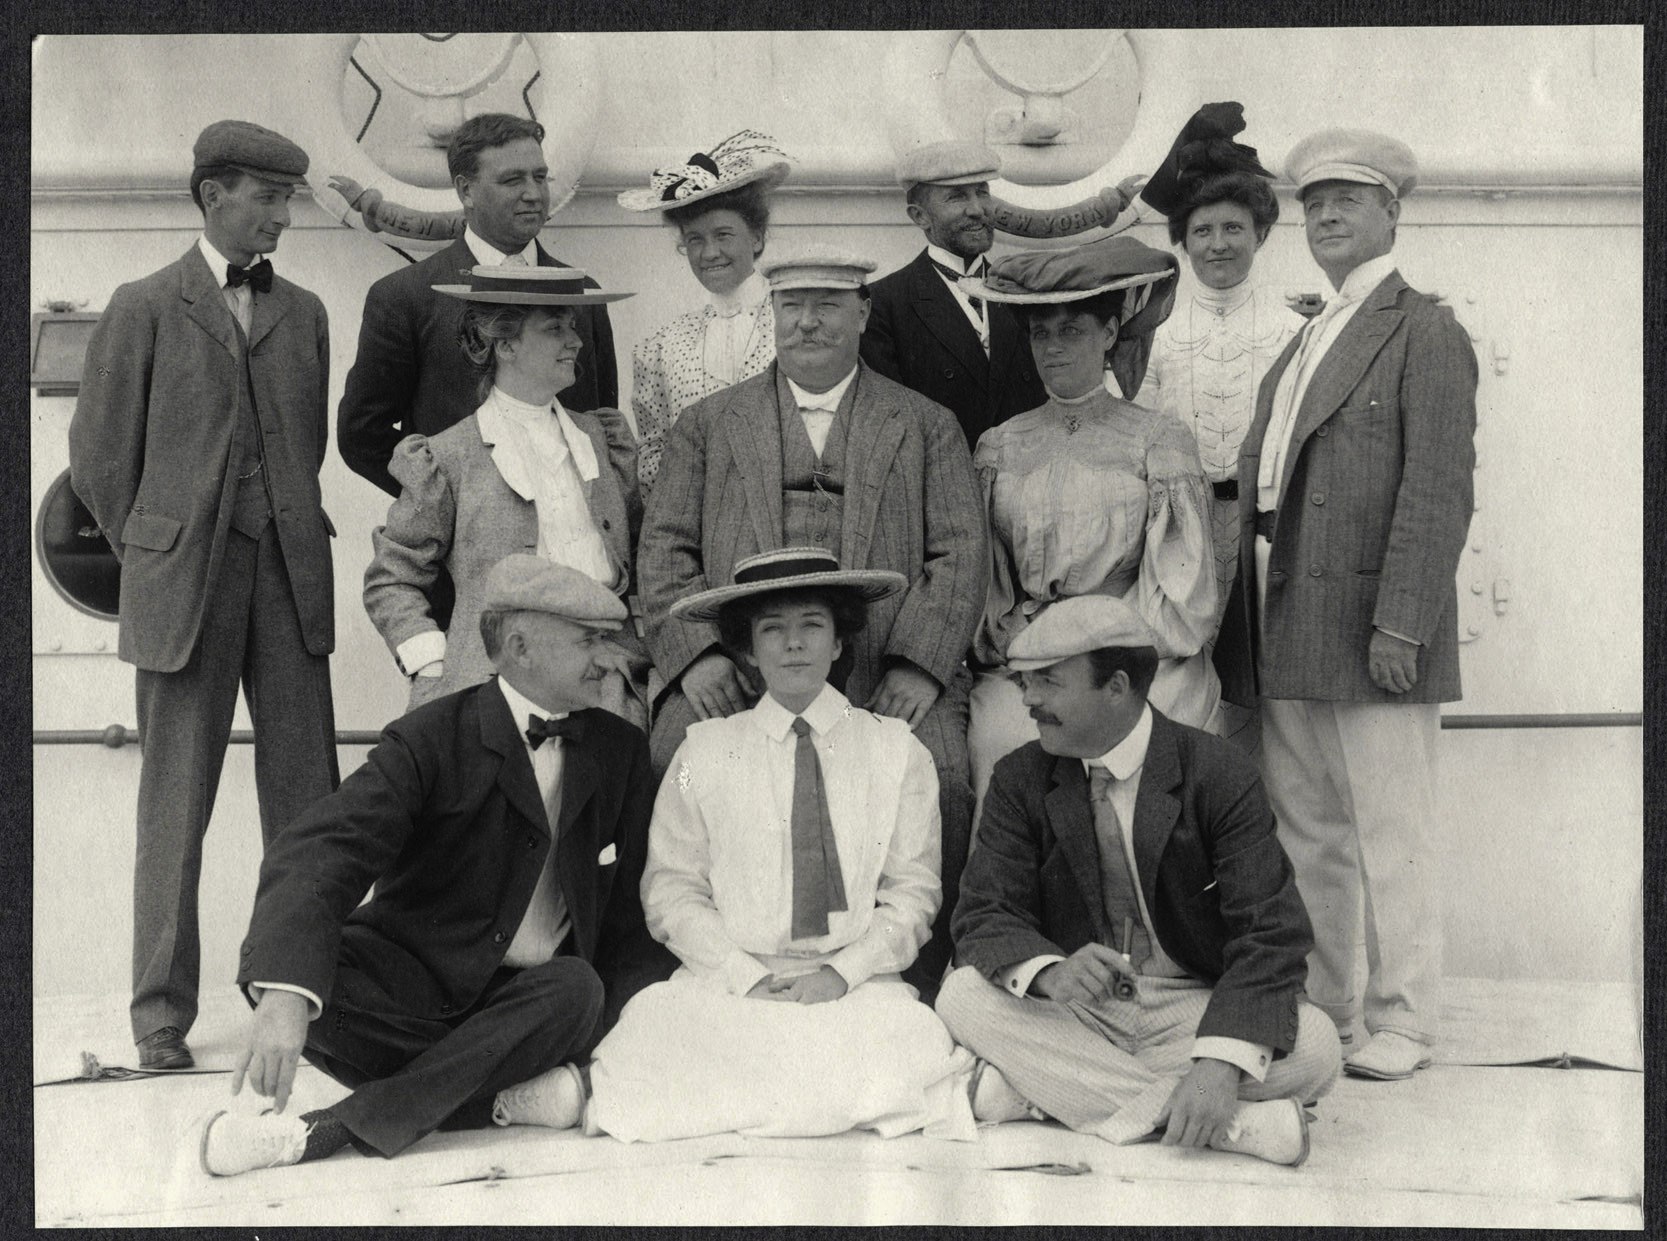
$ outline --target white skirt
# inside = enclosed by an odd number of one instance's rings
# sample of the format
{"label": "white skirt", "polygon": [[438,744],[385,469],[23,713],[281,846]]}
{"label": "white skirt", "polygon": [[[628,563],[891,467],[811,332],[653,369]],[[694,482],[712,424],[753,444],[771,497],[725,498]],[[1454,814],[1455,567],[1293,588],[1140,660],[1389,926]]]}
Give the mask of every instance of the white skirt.
{"label": "white skirt", "polygon": [[658,1141],[732,1132],[757,1137],[814,1137],[867,1128],[889,1137],[921,1130],[929,1137],[971,1141],[977,1137],[968,1091],[972,1054],[955,1044],[942,1022],[895,973],[870,979],[836,1001],[807,1005],[735,996],[681,968],[669,981],[649,987],[634,997],[593,1056],[589,1123],[623,1141]]}

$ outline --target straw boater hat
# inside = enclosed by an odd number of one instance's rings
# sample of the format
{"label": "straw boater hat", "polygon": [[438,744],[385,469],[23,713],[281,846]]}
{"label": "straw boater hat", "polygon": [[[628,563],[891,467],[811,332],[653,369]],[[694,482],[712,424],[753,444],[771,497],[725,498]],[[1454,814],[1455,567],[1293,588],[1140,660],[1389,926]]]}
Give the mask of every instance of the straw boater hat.
{"label": "straw boater hat", "polygon": [[788,547],[761,553],[740,560],[734,568],[732,585],[691,594],[675,602],[669,611],[674,619],[697,622],[713,622],[724,605],[750,596],[809,587],[836,587],[850,590],[868,604],[901,593],[909,583],[902,574],[887,570],[844,569],[830,551],[815,547]]}
{"label": "straw boater hat", "polygon": [[475,266],[459,273],[468,277],[468,284],[439,284],[431,286],[437,292],[466,301],[486,303],[573,306],[614,302],[635,295],[627,291],[607,291],[584,287],[587,273],[571,267],[518,266]]}
{"label": "straw boater hat", "polygon": [[1039,305],[1069,303],[1120,290],[1139,290],[1135,295],[1125,297],[1120,315],[1117,341],[1112,350],[1111,367],[1124,393],[1132,398],[1144,376],[1152,334],[1173,309],[1179,263],[1174,254],[1148,246],[1124,235],[1115,235],[1066,249],[1020,251],[991,260],[983,277],[963,277],[957,284],[967,295],[998,302]]}
{"label": "straw boater hat", "polygon": [[691,205],[704,199],[758,182],[765,191],[782,183],[789,171],[788,157],[767,134],[748,129],[727,137],[708,152],[695,152],[686,163],[657,169],[650,174],[648,189],[625,190],[618,195],[619,205],[631,211],[663,211]]}

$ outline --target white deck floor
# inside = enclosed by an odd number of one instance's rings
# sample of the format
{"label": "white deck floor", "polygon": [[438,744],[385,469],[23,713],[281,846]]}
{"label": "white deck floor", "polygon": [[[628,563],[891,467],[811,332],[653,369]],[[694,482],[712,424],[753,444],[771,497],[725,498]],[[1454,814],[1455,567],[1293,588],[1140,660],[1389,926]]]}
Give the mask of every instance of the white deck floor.
{"label": "white deck floor", "polygon": [[[1641,1228],[1644,1087],[1635,992],[1625,988],[1453,980],[1436,1065],[1403,1084],[1343,1080],[1316,1108],[1312,1156],[1301,1169],[1276,1168],[1247,1157],[1146,1145],[1121,1149],[1047,1123],[984,1128],[977,1144],[855,1134],[816,1140],[705,1139],[648,1146],[528,1129],[432,1135],[395,1160],[363,1158],[350,1150],[319,1163],[220,1180],[205,1176],[178,1138],[194,1114],[225,1103],[230,1079],[222,1072],[114,1082],[38,1086],[34,1093],[36,1223],[42,1226],[231,1226],[351,1224],[1271,1224]],[[77,1073],[82,1050],[109,1064],[133,1065],[122,996],[43,999],[35,1012],[35,1080],[40,1083]],[[205,1069],[228,1068],[246,1016],[235,994],[210,996],[191,1040]],[[299,1075],[293,1108],[321,1107],[345,1092],[308,1066]],[[1566,1057],[1574,1067],[1528,1067],[1521,1062]]]}

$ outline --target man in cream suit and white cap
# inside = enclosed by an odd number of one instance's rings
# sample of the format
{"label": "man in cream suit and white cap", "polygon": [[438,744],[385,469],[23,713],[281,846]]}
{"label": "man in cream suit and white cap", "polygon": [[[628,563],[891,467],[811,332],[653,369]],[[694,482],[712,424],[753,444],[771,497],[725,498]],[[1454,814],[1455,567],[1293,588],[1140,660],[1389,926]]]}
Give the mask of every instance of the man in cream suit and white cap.
{"label": "man in cream suit and white cap", "polygon": [[[1402,1079],[1428,1064],[1439,1004],[1442,938],[1434,766],[1440,703],[1460,698],[1454,577],[1473,509],[1476,359],[1465,331],[1448,308],[1406,285],[1391,255],[1403,198],[1417,184],[1417,159],[1402,142],[1370,131],[1333,128],[1299,141],[1285,163],[1302,204],[1310,250],[1337,292],[1265,376],[1241,459],[1242,570],[1215,653],[1226,699],[1262,710],[1264,775],[1275,814],[1316,932],[1308,992],[1334,1019],[1346,1045],[1345,1071],[1366,1078]],[[1363,904],[1368,973],[1362,1005],[1368,1041],[1354,1039],[1354,962]]]}
{"label": "man in cream suit and white cap", "polygon": [[1115,597],[1086,595],[1052,604],[1011,643],[1008,660],[1041,736],[997,762],[952,920],[958,968],[939,992],[936,1008],[956,1039],[982,1058],[973,1087],[975,1115],[990,1122],[1046,1113],[1075,1129],[1122,1145],[1162,1134],[1164,1143],[1242,1152],[1280,1164],[1300,1164],[1309,1151],[1304,1104],[1323,1096],[1338,1075],[1340,1052],[1332,1022],[1304,998],[1305,958],[1313,943],[1309,922],[1253,763],[1229,742],[1167,719],[1145,699],[1158,663],[1155,637],[1132,606]]}

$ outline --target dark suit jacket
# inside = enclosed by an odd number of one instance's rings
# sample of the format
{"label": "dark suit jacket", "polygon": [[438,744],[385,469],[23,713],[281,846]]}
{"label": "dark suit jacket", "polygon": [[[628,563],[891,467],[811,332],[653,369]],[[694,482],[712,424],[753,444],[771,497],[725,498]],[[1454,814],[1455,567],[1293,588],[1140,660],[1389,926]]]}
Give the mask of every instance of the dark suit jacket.
{"label": "dark suit jacket", "polygon": [[[1226,698],[1250,707],[1259,696],[1286,699],[1419,703],[1449,702],[1461,697],[1455,577],[1472,514],[1477,363],[1471,343],[1449,308],[1414,290],[1394,271],[1366,298],[1321,361],[1304,394],[1285,461],[1282,499],[1272,542],[1264,623],[1257,624],[1254,530],[1257,473],[1279,379],[1299,349],[1300,334],[1268,372],[1259,388],[1257,410],[1240,458],[1241,565],[1214,653]],[[1403,695],[1381,689],[1370,680],[1366,654],[1375,626],[1420,641],[1417,684]]]}
{"label": "dark suit jacket", "polygon": [[987,359],[971,324],[924,250],[915,260],[871,285],[871,314],[861,340],[862,358],[875,370],[951,410],[962,427],[970,452],[984,431],[1015,415],[1040,406],[1047,400],[1027,341],[1008,305],[990,303],[991,352]]}
{"label": "dark suit jacket", "polygon": [[[866,628],[856,637],[853,667],[845,692],[858,703],[870,694],[889,659],[908,659],[946,686],[963,658],[983,608],[987,572],[984,509],[967,447],[949,411],[861,365],[851,400],[840,558],[847,567],[896,570],[912,582],[907,592],[870,606]],[[783,544],[782,458],[776,362],[764,372],[685,409],[672,426],[644,522],[638,555],[638,583],[647,623],[646,639],[651,657],[669,683],[718,640],[716,625],[671,619],[670,605],[686,594],[729,583],[737,560]]]}
{"label": "dark suit jacket", "polygon": [[[639,894],[654,792],[646,740],[641,731],[601,709],[581,712],[588,732],[564,754],[560,821],[552,835],[521,733],[495,680],[437,699],[387,725],[364,766],[290,823],[266,850],[250,930],[243,944],[238,981],[291,983],[328,999],[342,949],[413,1015],[437,1019],[468,1009],[500,964],[529,904],[554,836],[560,885],[571,920],[571,951],[594,965],[606,985],[611,1013],[639,987],[668,976],[676,964],[645,930]],[[599,866],[599,855],[612,844],[616,857]],[[372,900],[358,904],[374,883]]]}
{"label": "dark suit jacket", "polygon": [[[1136,871],[1159,945],[1178,964],[1214,988],[1197,1033],[1271,1045],[1279,1055],[1293,1048],[1313,931],[1254,764],[1228,742],[1172,721],[1154,710],[1152,734],[1137,797],[1133,830]],[[1047,954],[1069,955],[1091,941],[1116,943],[1103,908],[1098,842],[1089,797],[1089,782],[1080,759],[1051,756],[1034,740],[997,762],[951,924],[958,961],[993,979],[1004,968]]]}
{"label": "dark suit jacket", "polygon": [[[174,672],[186,663],[198,639],[207,591],[219,563],[236,497],[236,476],[227,468],[235,425],[246,396],[237,323],[200,249],[194,244],[177,262],[115,291],[92,336],[69,438],[72,486],[92,513],[122,564],[118,655],[150,671]],[[321,505],[318,475],[328,443],[329,326],[319,297],[276,275],[271,290],[254,298],[247,353],[278,539],[308,653],[326,656],[333,648],[333,580],[329,539],[335,533]]]}
{"label": "dark suit jacket", "polygon": [[[477,262],[462,237],[446,248],[377,280],[367,293],[355,361],[348,374],[338,414],[338,447],[349,468],[397,498],[400,488],[387,469],[398,440],[412,433],[432,436],[462,420],[479,408],[478,377],[457,343],[457,328],[465,303],[432,291],[433,284],[467,282],[458,274]],[[560,397],[565,408],[582,411],[618,406],[618,383],[612,331],[605,306],[576,308],[575,327],[582,340],[577,382]],[[538,246],[540,266],[566,266]],[[587,277],[586,288],[600,287]]]}

